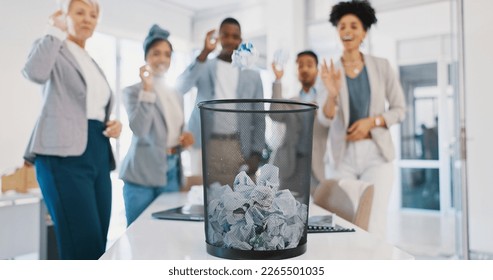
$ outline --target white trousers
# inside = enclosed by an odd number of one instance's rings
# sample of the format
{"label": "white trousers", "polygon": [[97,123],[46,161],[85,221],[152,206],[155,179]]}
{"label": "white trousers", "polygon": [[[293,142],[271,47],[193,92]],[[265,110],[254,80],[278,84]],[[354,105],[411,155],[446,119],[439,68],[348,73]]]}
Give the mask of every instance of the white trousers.
{"label": "white trousers", "polygon": [[387,212],[393,184],[393,163],[385,160],[373,140],[367,139],[354,142],[348,142],[343,160],[336,169],[330,164],[326,164],[325,172],[328,179],[355,179],[370,183],[374,185],[374,194],[370,218],[368,231],[384,239],[386,238],[387,226]]}

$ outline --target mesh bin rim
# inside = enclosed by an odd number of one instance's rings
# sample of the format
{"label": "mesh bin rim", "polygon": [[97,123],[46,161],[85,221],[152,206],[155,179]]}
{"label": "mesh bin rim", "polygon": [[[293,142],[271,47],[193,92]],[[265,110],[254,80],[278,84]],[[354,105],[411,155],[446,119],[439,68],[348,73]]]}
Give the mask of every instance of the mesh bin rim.
{"label": "mesh bin rim", "polygon": [[[302,112],[306,112],[318,109],[318,105],[311,103],[304,102],[287,99],[222,99],[218,100],[212,100],[202,101],[197,104],[198,109],[222,112],[245,113],[283,113]],[[306,106],[306,108],[283,110],[266,110],[268,109],[260,110],[242,110],[232,109],[214,108],[208,107],[208,105],[217,104],[235,104],[238,103],[274,103],[278,104],[299,105]]]}

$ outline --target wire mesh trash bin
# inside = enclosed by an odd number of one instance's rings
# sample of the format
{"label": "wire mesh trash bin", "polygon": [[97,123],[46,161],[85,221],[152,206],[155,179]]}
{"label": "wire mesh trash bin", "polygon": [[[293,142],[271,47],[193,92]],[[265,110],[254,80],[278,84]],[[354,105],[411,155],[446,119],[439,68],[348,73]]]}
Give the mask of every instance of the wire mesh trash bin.
{"label": "wire mesh trash bin", "polygon": [[[283,259],[297,256],[306,252],[308,209],[310,189],[313,123],[317,105],[286,100],[262,99],[239,99],[237,100],[212,100],[199,103],[201,126],[204,196],[205,229],[207,252],[218,257],[234,259]],[[265,151],[271,151],[267,164],[261,164],[260,160]]]}

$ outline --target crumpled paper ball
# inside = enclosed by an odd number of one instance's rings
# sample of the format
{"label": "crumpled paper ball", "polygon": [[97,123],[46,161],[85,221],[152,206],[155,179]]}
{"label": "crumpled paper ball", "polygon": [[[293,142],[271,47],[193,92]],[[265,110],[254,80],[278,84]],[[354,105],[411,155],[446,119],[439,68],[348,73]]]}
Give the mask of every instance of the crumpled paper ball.
{"label": "crumpled paper ball", "polygon": [[214,246],[244,250],[258,250],[256,251],[290,249],[298,246],[306,227],[306,220],[308,216],[308,206],[297,201],[288,189],[279,190],[279,167],[270,164],[266,164],[259,168],[259,175],[256,185],[243,170],[235,177],[234,187],[213,185],[215,193],[211,197],[208,207],[208,214],[207,241]]}
{"label": "crumpled paper ball", "polygon": [[278,49],[275,51],[273,61],[276,68],[276,69],[280,71],[284,69],[285,66],[289,59],[289,53],[286,49],[282,48],[280,49]]}
{"label": "crumpled paper ball", "polygon": [[259,57],[259,53],[257,49],[255,48],[251,42],[247,42],[245,43],[241,43],[237,50],[234,51],[232,55],[232,64],[237,67],[242,68],[249,68],[253,67],[255,63],[258,59]]}

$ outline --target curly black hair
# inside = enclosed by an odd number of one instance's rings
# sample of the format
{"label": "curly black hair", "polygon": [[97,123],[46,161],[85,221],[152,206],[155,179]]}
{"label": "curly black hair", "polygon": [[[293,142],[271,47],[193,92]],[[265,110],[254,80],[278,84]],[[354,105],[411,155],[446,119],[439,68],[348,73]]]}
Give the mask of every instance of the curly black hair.
{"label": "curly black hair", "polygon": [[329,22],[331,22],[333,26],[337,26],[337,25],[342,17],[348,14],[352,14],[358,17],[361,21],[363,25],[364,30],[367,31],[371,26],[377,22],[377,19],[375,15],[375,11],[367,0],[352,0],[349,2],[341,2],[333,6],[330,15]]}

